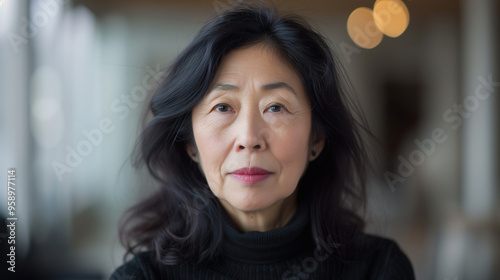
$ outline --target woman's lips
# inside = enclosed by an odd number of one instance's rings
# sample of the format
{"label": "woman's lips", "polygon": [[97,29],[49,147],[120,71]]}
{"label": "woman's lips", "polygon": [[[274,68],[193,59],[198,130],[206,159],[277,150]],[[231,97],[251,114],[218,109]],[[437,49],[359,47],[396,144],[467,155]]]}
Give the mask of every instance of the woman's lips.
{"label": "woman's lips", "polygon": [[242,168],[232,172],[231,175],[232,177],[241,182],[247,184],[255,184],[264,180],[272,173],[268,171],[267,170],[256,167],[252,167],[250,168]]}

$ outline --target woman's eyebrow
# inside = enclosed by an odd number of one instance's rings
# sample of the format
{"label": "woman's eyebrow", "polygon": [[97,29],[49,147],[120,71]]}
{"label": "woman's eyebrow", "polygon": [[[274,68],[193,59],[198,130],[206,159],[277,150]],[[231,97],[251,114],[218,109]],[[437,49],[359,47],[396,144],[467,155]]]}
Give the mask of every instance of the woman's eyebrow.
{"label": "woman's eyebrow", "polygon": [[[291,86],[284,82],[274,82],[276,83],[271,83],[263,85],[261,88],[262,91],[268,91],[276,89],[284,89],[296,95],[295,91]],[[211,91],[215,91],[219,90],[226,91],[235,91],[239,89],[237,86],[229,84],[218,84],[214,85]]]}
{"label": "woman's eyebrow", "polygon": [[240,89],[237,86],[229,84],[221,84],[219,83],[214,85],[211,91],[221,90],[224,91],[234,91]]}
{"label": "woman's eyebrow", "polygon": [[296,93],[294,89],[291,86],[284,82],[274,82],[276,83],[272,83],[264,85],[261,87],[263,91],[268,91],[281,88],[286,90],[296,95]]}

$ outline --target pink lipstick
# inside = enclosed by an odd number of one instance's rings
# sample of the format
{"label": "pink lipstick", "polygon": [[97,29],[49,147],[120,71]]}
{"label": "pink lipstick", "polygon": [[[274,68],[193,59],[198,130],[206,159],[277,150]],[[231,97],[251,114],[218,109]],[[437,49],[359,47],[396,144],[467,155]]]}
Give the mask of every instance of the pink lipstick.
{"label": "pink lipstick", "polygon": [[239,181],[246,184],[255,184],[264,180],[272,173],[268,171],[267,170],[256,167],[252,167],[250,168],[242,168],[232,172],[231,175],[234,178]]}

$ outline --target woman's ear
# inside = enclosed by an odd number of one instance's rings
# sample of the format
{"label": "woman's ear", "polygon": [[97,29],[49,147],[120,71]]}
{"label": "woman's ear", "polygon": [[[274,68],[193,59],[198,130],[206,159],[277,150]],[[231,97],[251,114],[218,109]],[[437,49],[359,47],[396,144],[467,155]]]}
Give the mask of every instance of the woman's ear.
{"label": "woman's ear", "polygon": [[309,161],[313,161],[314,160],[319,156],[323,149],[325,144],[325,137],[322,135],[316,135],[318,134],[314,135],[311,145],[310,153],[309,157]]}
{"label": "woman's ear", "polygon": [[198,163],[199,161],[199,154],[197,149],[194,144],[190,143],[186,144],[186,150],[188,154],[189,157],[194,161]]}

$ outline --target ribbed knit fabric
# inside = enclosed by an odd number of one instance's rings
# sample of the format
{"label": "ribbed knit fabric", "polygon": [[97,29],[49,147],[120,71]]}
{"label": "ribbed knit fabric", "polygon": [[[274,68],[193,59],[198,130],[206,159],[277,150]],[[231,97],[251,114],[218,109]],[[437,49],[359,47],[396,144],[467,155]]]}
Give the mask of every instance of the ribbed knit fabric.
{"label": "ribbed knit fabric", "polygon": [[309,208],[307,204],[301,204],[294,216],[285,227],[265,232],[253,232],[241,233],[234,229],[226,215],[224,219],[224,239],[222,243],[222,257],[217,260],[202,266],[187,264],[169,266],[157,263],[152,252],[145,252],[135,255],[133,259],[118,268],[111,276],[110,280],[157,280],[164,279],[169,280],[186,279],[209,280],[252,280],[281,279],[295,280],[304,279],[395,279],[399,280],[414,279],[413,269],[408,259],[394,241],[371,235],[364,235],[363,238],[367,245],[361,258],[347,261],[340,258],[335,252],[335,245],[327,241],[322,242],[321,246],[324,250],[316,249],[312,239],[309,218]]}

